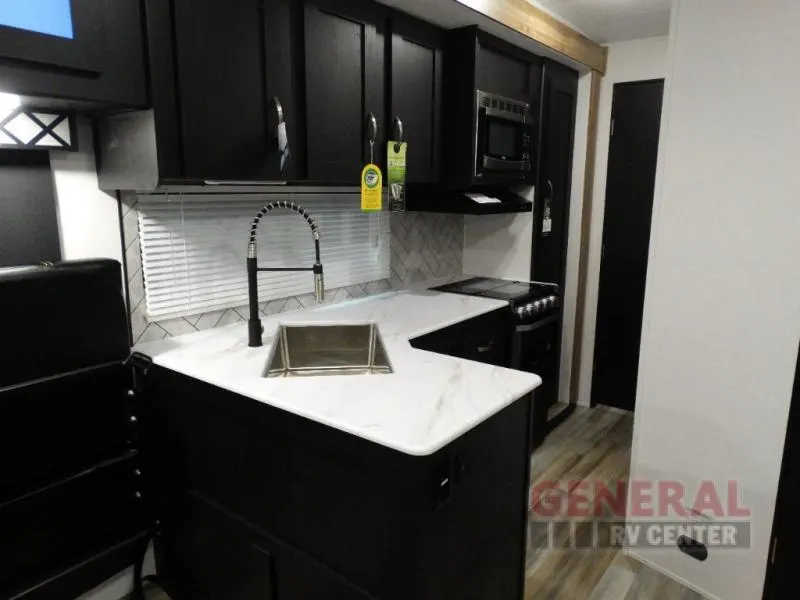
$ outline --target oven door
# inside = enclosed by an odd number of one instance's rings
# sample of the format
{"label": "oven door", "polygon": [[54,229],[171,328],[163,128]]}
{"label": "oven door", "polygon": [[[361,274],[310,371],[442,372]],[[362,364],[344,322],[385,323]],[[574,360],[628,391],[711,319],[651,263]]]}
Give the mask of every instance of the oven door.
{"label": "oven door", "polygon": [[554,314],[532,323],[516,326],[513,337],[510,366],[514,369],[532,373],[540,376],[543,384],[533,392],[534,401],[532,415],[532,450],[540,446],[550,429],[549,410],[558,400],[559,355],[560,315]]}
{"label": "oven door", "polygon": [[478,126],[476,175],[480,177],[495,177],[505,179],[527,179],[531,172],[531,148],[532,130],[531,125],[506,117],[503,112],[481,107],[478,116]]}

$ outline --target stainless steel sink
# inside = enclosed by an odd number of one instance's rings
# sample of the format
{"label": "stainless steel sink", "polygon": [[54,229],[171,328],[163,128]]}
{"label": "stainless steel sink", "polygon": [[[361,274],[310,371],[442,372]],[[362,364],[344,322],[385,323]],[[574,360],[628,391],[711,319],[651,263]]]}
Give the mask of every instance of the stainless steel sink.
{"label": "stainless steel sink", "polygon": [[392,373],[392,369],[376,323],[361,324],[313,325],[279,325],[267,365],[263,377],[301,377],[333,375],[386,374]]}

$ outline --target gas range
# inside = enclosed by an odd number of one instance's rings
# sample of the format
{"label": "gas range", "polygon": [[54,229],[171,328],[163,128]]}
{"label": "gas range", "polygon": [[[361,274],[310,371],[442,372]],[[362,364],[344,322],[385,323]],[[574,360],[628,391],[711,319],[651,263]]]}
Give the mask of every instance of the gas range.
{"label": "gas range", "polygon": [[438,291],[505,300],[509,302],[511,315],[514,320],[521,323],[535,321],[558,314],[561,300],[558,285],[539,282],[524,282],[482,277],[474,277],[469,279],[436,287],[431,289]]}

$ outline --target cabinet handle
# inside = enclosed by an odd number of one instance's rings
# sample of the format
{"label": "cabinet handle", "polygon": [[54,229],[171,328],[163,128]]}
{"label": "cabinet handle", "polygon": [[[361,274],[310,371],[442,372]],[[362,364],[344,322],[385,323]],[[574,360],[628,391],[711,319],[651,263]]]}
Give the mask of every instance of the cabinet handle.
{"label": "cabinet handle", "polygon": [[278,148],[280,155],[280,173],[284,174],[288,168],[291,157],[288,141],[288,137],[286,127],[285,117],[282,105],[278,97],[276,96],[272,98],[276,116],[276,136]]}
{"label": "cabinet handle", "polygon": [[378,122],[376,117],[373,112],[368,112],[366,119],[366,126],[367,140],[369,144],[369,162],[374,164],[374,145],[377,137],[378,129]]}
{"label": "cabinet handle", "polygon": [[488,342],[487,344],[478,346],[476,350],[480,353],[485,353],[490,351],[493,347],[493,342]]}
{"label": "cabinet handle", "polygon": [[547,187],[548,189],[547,200],[551,202],[554,196],[554,188],[551,180],[547,180]]}
{"label": "cabinet handle", "polygon": [[403,142],[403,137],[404,133],[402,120],[397,116],[395,116],[393,122],[392,130],[394,138],[396,141],[395,145],[394,150],[397,154],[400,150],[400,143]]}
{"label": "cabinet handle", "polygon": [[366,122],[367,140],[370,144],[374,144],[377,137],[378,128],[378,124],[376,116],[371,111],[367,115]]}

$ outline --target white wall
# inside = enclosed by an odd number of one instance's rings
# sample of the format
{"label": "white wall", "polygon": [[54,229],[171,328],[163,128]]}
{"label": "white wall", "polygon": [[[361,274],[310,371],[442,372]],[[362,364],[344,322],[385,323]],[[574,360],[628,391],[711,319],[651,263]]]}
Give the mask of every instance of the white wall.
{"label": "white wall", "polygon": [[464,273],[483,276],[520,280],[530,280],[532,238],[533,234],[533,213],[517,213],[512,214],[473,216],[465,216],[464,254],[463,259]]}
{"label": "white wall", "polygon": [[647,283],[631,476],[637,479],[675,479],[693,490],[700,480],[739,481],[744,502],[752,508],[752,548],[739,551],[711,551],[707,562],[699,563],[675,550],[637,549],[634,554],[714,597],[726,600],[754,600],[761,597],[800,331],[800,179],[797,172],[800,164],[800,83],[798,79],[800,4],[797,0],[678,0],[674,9]]}
{"label": "white wall", "polygon": [[56,202],[63,259],[110,258],[122,261],[122,251],[121,230],[119,222],[118,203],[115,197],[99,190],[92,141],[92,131],[90,123],[84,119],[78,119],[79,152],[51,151],[51,167],[55,182]]}
{"label": "white wall", "polygon": [[[531,255],[533,237],[533,214],[530,212],[494,215],[465,216],[463,268],[466,274],[528,281],[530,279]],[[514,191],[532,202],[534,193],[533,186],[523,186]]]}
{"label": "white wall", "polygon": [[667,62],[668,36],[615,43],[609,45],[607,72],[601,82],[600,99],[598,109],[598,124],[595,174],[591,218],[586,290],[581,372],[579,382],[578,403],[588,406],[590,402],[592,370],[597,310],[607,172],[613,90],[615,83],[665,78]]}

